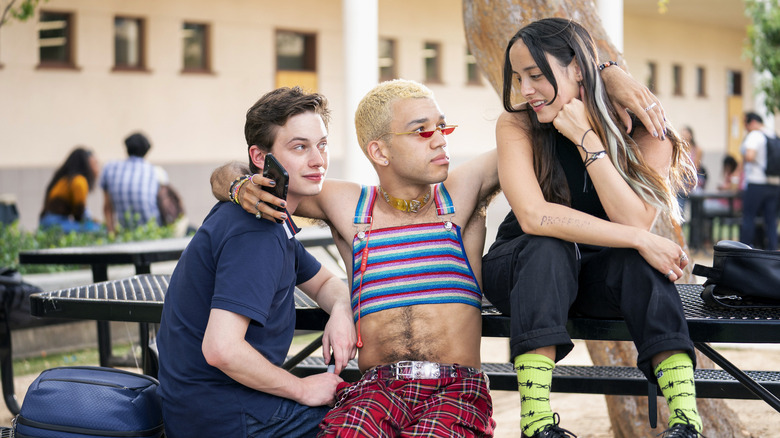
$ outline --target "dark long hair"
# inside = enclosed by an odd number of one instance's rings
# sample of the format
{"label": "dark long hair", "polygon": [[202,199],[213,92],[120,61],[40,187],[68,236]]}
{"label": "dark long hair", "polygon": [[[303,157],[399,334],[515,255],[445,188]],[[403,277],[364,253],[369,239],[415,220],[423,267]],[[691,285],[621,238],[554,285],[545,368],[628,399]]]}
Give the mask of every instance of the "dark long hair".
{"label": "dark long hair", "polygon": [[61,166],[55,172],[47,186],[44,196],[44,206],[42,210],[41,215],[47,212],[48,208],[56,208],[56,206],[49,205],[48,201],[49,195],[53,187],[60,179],[65,178],[71,180],[76,176],[80,175],[84,177],[88,184],[88,190],[92,191],[97,176],[94,172],[89,159],[93,156],[91,151],[83,147],[79,146],[72,151]]}
{"label": "dark long hair", "polygon": [[510,57],[511,48],[519,39],[525,44],[539,69],[552,86],[555,94],[551,102],[558,98],[558,84],[547,58],[548,53],[564,68],[574,60],[580,68],[584,93],[582,99],[586,109],[589,123],[604,145],[610,159],[623,178],[642,199],[678,221],[681,217],[676,199],[676,188],[684,185],[679,179],[679,175],[688,171],[678,149],[686,144],[672,140],[674,150],[670,179],[666,180],[646,164],[636,143],[616,123],[619,118],[607,95],[597,67],[598,61],[596,46],[591,36],[583,26],[571,20],[559,18],[546,18],[529,24],[520,29],[510,40],[506,48],[503,73],[503,105],[506,111],[515,113],[524,112],[530,121],[535,173],[546,201],[569,205],[571,198],[562,169],[555,156],[554,147],[555,130],[552,123],[540,123],[534,112],[513,104],[512,93],[514,78]]}
{"label": "dark long hair", "polygon": [[97,176],[94,173],[90,163],[90,159],[93,155],[91,151],[83,147],[76,147],[70,154],[62,165],[55,172],[51,180],[47,186],[46,192],[47,196],[57,181],[64,177],[71,179],[75,176],[80,175],[84,176],[88,183],[89,191],[93,189],[94,183]]}

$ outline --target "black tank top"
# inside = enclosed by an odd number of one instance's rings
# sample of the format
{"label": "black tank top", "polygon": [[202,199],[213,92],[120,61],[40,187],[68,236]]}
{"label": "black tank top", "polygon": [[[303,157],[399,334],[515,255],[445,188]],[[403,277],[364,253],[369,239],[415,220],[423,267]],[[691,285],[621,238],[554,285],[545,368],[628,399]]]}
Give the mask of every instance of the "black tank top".
{"label": "black tank top", "polygon": [[[571,199],[571,208],[608,221],[607,215],[600,201],[594,186],[588,175],[581,157],[577,148],[571,141],[561,134],[556,133],[554,146],[557,159],[561,166],[566,177]],[[513,212],[510,211],[498,229],[496,240],[492,246],[491,250],[510,240],[524,234]]]}

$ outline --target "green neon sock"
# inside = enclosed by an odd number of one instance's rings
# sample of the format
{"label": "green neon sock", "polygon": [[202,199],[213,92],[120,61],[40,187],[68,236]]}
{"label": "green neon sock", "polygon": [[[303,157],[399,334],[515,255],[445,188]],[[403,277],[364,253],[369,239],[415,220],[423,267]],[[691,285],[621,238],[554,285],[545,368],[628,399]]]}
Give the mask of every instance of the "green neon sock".
{"label": "green neon sock", "polygon": [[698,413],[696,403],[696,394],[694,382],[692,361],[688,354],[680,353],[671,356],[664,360],[656,367],[655,372],[659,386],[667,401],[670,413],[669,427],[678,424],[691,424],[701,433],[702,427],[702,421]]}
{"label": "green neon sock", "polygon": [[524,434],[530,436],[547,426],[553,424],[553,415],[549,400],[553,370],[555,366],[555,362],[543,355],[535,354],[523,354],[516,357],[514,363],[518,378],[518,387],[521,398],[521,427]]}

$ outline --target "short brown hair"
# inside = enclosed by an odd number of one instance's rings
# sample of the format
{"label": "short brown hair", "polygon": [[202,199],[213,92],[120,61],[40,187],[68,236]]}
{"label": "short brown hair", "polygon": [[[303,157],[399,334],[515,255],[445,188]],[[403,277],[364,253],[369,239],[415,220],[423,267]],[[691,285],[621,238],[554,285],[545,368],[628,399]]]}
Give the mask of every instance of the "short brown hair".
{"label": "short brown hair", "polygon": [[[326,98],[318,93],[306,93],[300,87],[296,86],[291,88],[287,87],[278,88],[262,96],[246,113],[245,136],[248,146],[256,145],[265,152],[269,152],[275,140],[278,127],[284,126],[291,117],[310,111],[321,116],[327,130],[330,119],[330,112]],[[258,173],[259,169],[255,166],[250,157],[249,162],[249,168],[252,173]]]}

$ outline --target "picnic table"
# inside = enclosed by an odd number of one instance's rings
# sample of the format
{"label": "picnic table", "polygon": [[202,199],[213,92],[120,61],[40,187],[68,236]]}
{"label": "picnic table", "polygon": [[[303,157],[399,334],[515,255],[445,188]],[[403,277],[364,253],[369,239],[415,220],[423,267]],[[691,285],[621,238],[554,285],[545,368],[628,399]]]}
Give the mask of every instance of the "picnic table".
{"label": "picnic table", "polygon": [[690,203],[690,224],[689,247],[693,250],[702,250],[706,239],[705,233],[707,226],[707,216],[704,205],[707,200],[723,200],[727,201],[729,208],[728,213],[721,216],[734,219],[738,217],[738,213],[735,208],[734,202],[740,198],[740,193],[736,191],[699,191],[688,194],[688,200]]}
{"label": "picnic table", "polygon": [[[743,343],[780,344],[780,309],[724,309],[709,307],[700,299],[701,284],[679,284],[677,289],[681,297],[691,337],[697,349],[723,369],[700,369],[695,371],[697,395],[703,398],[761,399],[780,413],[780,370],[745,371],[737,368],[707,343]],[[36,294],[31,298],[32,314],[37,316],[155,323],[160,321],[165,293],[170,276],[150,274],[85,286]],[[652,399],[650,416],[653,423],[655,401],[660,392],[636,367],[558,366],[554,370],[552,391],[614,395],[649,395]],[[627,341],[631,339],[625,321],[618,319],[609,320],[575,317],[568,321],[567,328],[573,339]],[[296,329],[323,331],[328,316],[317,304],[297,288],[295,295]],[[321,357],[309,356],[321,345],[319,339],[312,342],[298,354],[287,359],[283,367],[300,376],[326,371]],[[509,317],[503,315],[488,302],[483,300],[482,317],[482,335],[488,337],[509,337]],[[482,368],[487,373],[493,390],[516,390],[516,375],[511,363],[483,363]],[[338,258],[327,230],[315,229],[298,236],[308,248],[321,245],[336,262]],[[361,375],[354,359],[341,375],[345,380],[358,380]],[[148,343],[142,342],[141,348],[148,348]]]}
{"label": "picnic table", "polygon": [[[151,272],[151,263],[178,260],[192,237],[177,238],[130,242],[116,243],[97,246],[75,247],[68,247],[20,251],[19,256],[20,264],[51,264],[74,265],[90,265],[94,284],[108,280],[108,265],[134,264],[136,274],[146,274]],[[111,339],[109,321],[98,318],[83,318],[87,319],[97,319],[98,346],[101,366],[109,366],[113,364],[123,364],[111,355]],[[142,337],[148,338],[148,324],[140,324],[139,331]],[[148,357],[142,356],[142,361],[147,361]]]}
{"label": "picnic table", "polygon": [[[695,370],[698,397],[711,398],[762,399],[780,413],[780,371],[742,371],[706,343],[710,342],[741,343],[780,343],[780,309],[757,309],[729,310],[707,307],[700,298],[701,285],[685,284],[676,286],[683,301],[686,319],[696,347],[724,370]],[[133,277],[56,291],[34,294],[31,299],[31,313],[36,316],[85,319],[89,318],[119,321],[159,322],[165,293],[170,276],[145,274]],[[618,395],[648,395],[647,381],[635,367],[558,366],[554,375],[553,391]],[[594,319],[577,317],[570,319],[567,327],[572,338],[596,340],[631,340],[624,321]],[[328,315],[307,296],[296,289],[296,328],[304,330],[323,330]],[[501,314],[486,301],[483,310],[483,336],[509,337],[509,318]],[[516,376],[511,364],[482,364],[491,381],[491,389],[516,390]],[[312,345],[302,354],[283,365],[300,376],[322,371],[326,368],[321,358],[306,357],[319,345]],[[353,361],[341,376],[347,380],[360,378],[360,373]]]}

